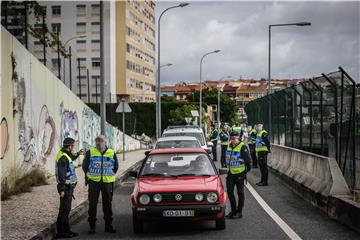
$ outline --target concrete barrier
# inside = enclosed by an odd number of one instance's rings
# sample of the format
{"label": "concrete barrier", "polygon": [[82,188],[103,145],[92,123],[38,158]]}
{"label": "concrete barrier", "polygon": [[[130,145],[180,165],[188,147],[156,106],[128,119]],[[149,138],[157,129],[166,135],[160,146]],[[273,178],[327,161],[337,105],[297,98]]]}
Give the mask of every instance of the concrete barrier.
{"label": "concrete barrier", "polygon": [[330,158],[288,147],[273,144],[272,147],[272,151],[269,157],[268,164],[271,168],[301,184],[313,191],[327,197],[337,195],[350,195],[350,191],[343,176],[339,167],[334,158]]}
{"label": "concrete barrier", "polygon": [[328,214],[328,216],[339,221],[357,231],[360,232],[360,204],[352,200],[351,193],[339,167],[335,159],[330,157],[326,157],[297,149],[273,144],[271,150],[268,160],[268,165],[271,171],[277,175],[290,187],[299,195]]}

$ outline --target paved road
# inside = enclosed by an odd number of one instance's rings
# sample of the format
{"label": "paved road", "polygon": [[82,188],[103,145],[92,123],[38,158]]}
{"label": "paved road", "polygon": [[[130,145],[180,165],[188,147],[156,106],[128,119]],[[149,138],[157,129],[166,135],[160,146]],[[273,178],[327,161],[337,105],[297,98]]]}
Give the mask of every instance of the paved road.
{"label": "paved road", "polygon": [[[276,218],[276,221],[269,215],[250,192],[246,189],[246,195],[245,206],[242,219],[227,220],[227,225],[225,230],[215,230],[215,222],[205,222],[197,224],[180,222],[176,223],[153,223],[146,225],[145,233],[137,235],[133,234],[132,227],[132,219],[130,199],[129,197],[133,188],[134,179],[128,179],[123,186],[115,191],[113,203],[114,213],[114,226],[117,230],[117,234],[108,234],[103,232],[104,222],[102,219],[102,208],[99,204],[97,232],[94,236],[87,233],[88,229],[87,219],[85,218],[72,228],[80,234],[79,239],[193,239],[289,239],[289,232],[294,233],[302,239],[360,239],[360,235],[348,228],[330,219],[323,213],[302,199],[281,183],[281,180],[270,174],[270,186],[266,187],[256,187],[255,182],[257,182],[259,170],[254,168],[248,177],[249,183],[277,215],[280,219]],[[283,220],[283,224],[278,225],[277,221]],[[227,206],[228,212],[231,207]]]}

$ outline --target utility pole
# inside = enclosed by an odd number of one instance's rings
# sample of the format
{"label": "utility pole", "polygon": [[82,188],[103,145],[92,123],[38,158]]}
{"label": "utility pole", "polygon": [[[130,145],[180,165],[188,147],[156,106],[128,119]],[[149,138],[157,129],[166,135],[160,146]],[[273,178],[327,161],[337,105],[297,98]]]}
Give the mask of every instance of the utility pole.
{"label": "utility pole", "polygon": [[104,38],[103,19],[103,1],[101,0],[100,3],[100,105],[101,125],[101,134],[105,134],[106,111],[105,94],[105,88],[104,69],[104,49],[103,42]]}

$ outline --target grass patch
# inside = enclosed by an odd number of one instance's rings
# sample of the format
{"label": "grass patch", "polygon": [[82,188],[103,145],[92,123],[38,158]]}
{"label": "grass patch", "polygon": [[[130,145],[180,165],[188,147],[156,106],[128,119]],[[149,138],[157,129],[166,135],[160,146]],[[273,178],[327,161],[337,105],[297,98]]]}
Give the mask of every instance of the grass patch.
{"label": "grass patch", "polygon": [[12,195],[16,195],[21,193],[30,192],[31,192],[32,187],[37,186],[47,185],[48,184],[46,174],[40,170],[36,168],[34,168],[28,173],[22,177],[16,180],[14,187],[10,190],[7,183],[3,184],[2,188],[1,197],[1,201],[3,201],[9,199]]}

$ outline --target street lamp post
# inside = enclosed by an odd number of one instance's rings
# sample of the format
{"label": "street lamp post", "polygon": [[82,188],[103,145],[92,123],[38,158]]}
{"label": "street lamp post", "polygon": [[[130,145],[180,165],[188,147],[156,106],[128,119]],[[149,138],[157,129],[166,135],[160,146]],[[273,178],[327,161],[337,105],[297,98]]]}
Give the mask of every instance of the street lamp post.
{"label": "street lamp post", "polygon": [[[64,49],[66,49],[67,44],[72,40],[80,38],[84,38],[88,36],[86,35],[78,35],[80,36],[75,36],[68,39],[64,44]],[[66,83],[65,72],[65,56],[63,59],[63,79],[64,83]],[[71,51],[69,46],[69,56],[71,59]]]}
{"label": "street lamp post", "polygon": [[[223,87],[226,85],[223,83],[219,83],[217,87],[218,87],[218,100],[217,115],[218,127],[220,127],[220,92],[224,91],[223,90]],[[219,79],[219,81],[221,81],[226,78],[232,78],[232,76],[225,76]]]}
{"label": "street lamp post", "polygon": [[[158,121],[159,119],[158,126],[158,131],[159,131],[158,135],[160,138],[161,134],[161,118],[162,120],[161,113],[161,88],[159,85],[159,90],[160,90],[159,94],[160,98],[159,96],[158,111]],[[174,64],[169,63],[167,64],[161,65],[157,70],[158,72],[160,68],[165,67],[169,67],[173,65]]]}
{"label": "street lamp post", "polygon": [[215,50],[211,52],[209,52],[203,55],[200,61],[200,89],[199,106],[199,127],[202,128],[202,65],[203,59],[207,56],[211,54],[218,53],[221,51],[219,50]]}
{"label": "street lamp post", "polygon": [[274,27],[293,26],[309,26],[312,24],[309,22],[298,22],[296,23],[278,24],[273,24],[268,26],[268,41],[269,39],[268,48],[268,92],[270,104],[269,105],[269,125],[270,139],[272,139],[271,134],[272,129],[271,114],[271,95],[272,91],[271,86],[271,28]]}
{"label": "street lamp post", "polygon": [[157,73],[156,90],[156,138],[159,138],[161,134],[161,132],[160,125],[161,127],[160,118],[160,102],[161,98],[160,93],[160,24],[161,18],[165,12],[166,12],[171,9],[182,7],[189,5],[189,3],[180,3],[180,4],[168,8],[163,11],[160,15],[158,21],[158,64],[157,62],[158,69]]}

